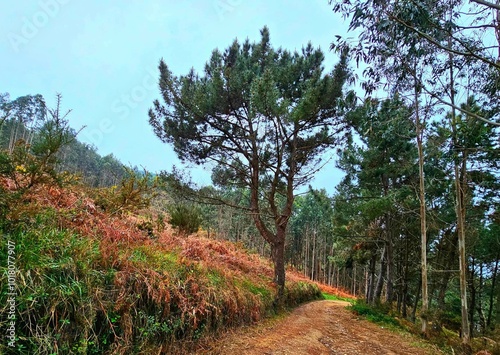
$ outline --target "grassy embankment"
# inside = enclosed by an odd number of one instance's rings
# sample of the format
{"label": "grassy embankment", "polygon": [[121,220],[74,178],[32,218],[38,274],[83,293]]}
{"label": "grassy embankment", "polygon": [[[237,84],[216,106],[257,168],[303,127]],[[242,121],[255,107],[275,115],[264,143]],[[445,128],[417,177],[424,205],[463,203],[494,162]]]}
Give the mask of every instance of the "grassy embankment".
{"label": "grassy embankment", "polygon": [[[274,302],[276,290],[272,282],[272,268],[269,262],[232,243],[210,239],[198,235],[179,237],[159,219],[154,219],[150,210],[147,220],[139,214],[108,214],[103,211],[81,186],[62,189],[54,186],[40,185],[19,197],[3,180],[3,188],[11,203],[6,220],[2,221],[2,242],[0,246],[0,327],[3,335],[9,326],[8,311],[8,248],[13,246],[16,274],[14,282],[16,295],[15,314],[15,348],[9,347],[7,341],[0,343],[0,353],[61,354],[97,354],[172,353],[192,350],[206,339],[226,329],[254,322],[275,312]],[[320,288],[297,275],[288,273],[284,305],[290,306],[321,297]]]}

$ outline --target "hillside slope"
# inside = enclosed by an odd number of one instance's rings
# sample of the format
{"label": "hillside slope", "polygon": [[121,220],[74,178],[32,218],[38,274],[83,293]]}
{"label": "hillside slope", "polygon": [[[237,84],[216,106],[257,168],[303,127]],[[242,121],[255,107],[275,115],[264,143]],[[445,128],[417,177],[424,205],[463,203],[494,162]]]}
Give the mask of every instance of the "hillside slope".
{"label": "hillside slope", "polygon": [[[90,354],[179,353],[188,351],[206,338],[225,329],[251,323],[275,312],[274,303],[276,292],[272,279],[273,271],[269,262],[235,244],[206,238],[202,235],[178,236],[152,210],[144,210],[139,213],[107,213],[100,207],[99,198],[91,198],[86,187],[76,185],[65,189],[51,185],[38,185],[23,194],[17,194],[8,180],[2,180],[2,197],[10,206],[2,226],[3,234],[0,255],[1,313],[0,326],[5,333],[10,322],[6,316],[8,308],[7,247],[14,245],[16,276],[14,281],[16,293],[15,346],[11,347],[5,343],[0,344],[0,353]],[[288,273],[284,306],[292,306],[321,296],[318,286],[293,273]]]}

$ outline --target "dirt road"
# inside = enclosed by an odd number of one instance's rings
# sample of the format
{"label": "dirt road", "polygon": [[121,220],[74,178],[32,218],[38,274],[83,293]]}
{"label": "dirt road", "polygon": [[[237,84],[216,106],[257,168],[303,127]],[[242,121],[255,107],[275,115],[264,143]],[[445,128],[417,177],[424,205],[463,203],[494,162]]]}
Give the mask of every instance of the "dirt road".
{"label": "dirt road", "polygon": [[223,354],[239,355],[250,354],[269,355],[288,354],[292,355],[301,354],[315,355],[326,354],[411,354],[419,355],[430,354],[438,354],[439,350],[429,348],[425,349],[420,346],[418,337],[405,336],[395,333],[383,328],[379,325],[361,319],[344,307],[349,303],[338,301],[318,301],[303,305],[284,318],[271,324],[245,328],[227,336],[220,341],[217,349],[212,349],[211,354]]}

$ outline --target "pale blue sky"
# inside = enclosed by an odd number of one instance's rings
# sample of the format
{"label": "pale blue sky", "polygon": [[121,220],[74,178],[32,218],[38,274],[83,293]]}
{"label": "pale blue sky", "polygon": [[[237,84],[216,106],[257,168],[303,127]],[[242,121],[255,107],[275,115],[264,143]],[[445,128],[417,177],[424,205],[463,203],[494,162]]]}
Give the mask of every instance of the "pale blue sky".
{"label": "pale blue sky", "polygon": [[[63,108],[74,110],[69,117],[72,128],[87,127],[78,135],[81,141],[95,145],[101,155],[112,153],[124,163],[145,167],[151,171],[170,170],[173,164],[180,165],[171,148],[157,140],[148,123],[148,110],[159,96],[157,86],[157,65],[162,56],[175,74],[185,74],[192,67],[200,71],[214,48],[224,49],[236,38],[243,40],[248,37],[252,41],[259,39],[259,30],[265,25],[269,26],[273,46],[299,51],[308,41],[322,48],[326,56],[325,68],[329,71],[337,60],[337,56],[328,50],[335,34],[345,35],[347,24],[337,15],[332,12],[327,0],[264,1],[222,0],[137,1],[57,0],[23,0],[19,1],[4,1],[0,6],[0,92],[9,92],[12,98],[28,94],[42,94],[53,107],[56,92],[63,94]],[[313,183],[314,188],[325,188],[332,193],[342,174],[335,169],[333,160],[317,177]],[[197,180],[203,183],[210,183],[209,175],[194,171]]]}

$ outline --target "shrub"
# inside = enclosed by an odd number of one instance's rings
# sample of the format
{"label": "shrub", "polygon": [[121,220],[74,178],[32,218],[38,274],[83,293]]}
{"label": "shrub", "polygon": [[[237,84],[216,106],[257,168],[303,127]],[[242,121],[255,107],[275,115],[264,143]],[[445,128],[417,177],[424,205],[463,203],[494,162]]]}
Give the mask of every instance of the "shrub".
{"label": "shrub", "polygon": [[110,214],[122,214],[126,212],[134,212],[148,207],[155,195],[158,184],[156,177],[153,177],[148,171],[139,172],[131,168],[125,168],[126,171],[125,176],[120,182],[118,186],[113,186],[109,188],[104,188],[98,189],[95,196],[96,204]]}
{"label": "shrub", "polygon": [[[54,353],[58,348],[60,353],[86,353],[88,343],[92,338],[96,307],[94,294],[103,282],[102,274],[94,271],[95,263],[99,254],[98,244],[90,239],[80,237],[74,234],[45,226],[46,222],[41,218],[37,224],[25,232],[17,231],[5,237],[0,248],[0,283],[2,287],[0,297],[0,313],[6,316],[8,301],[6,273],[8,265],[6,258],[7,239],[15,243],[16,289],[16,347],[14,353],[32,354],[39,353]],[[7,317],[1,316],[0,327],[3,333],[9,323]],[[8,354],[12,349],[4,342],[0,347],[0,352]]]}
{"label": "shrub", "polygon": [[192,205],[184,204],[177,204],[169,207],[170,218],[169,222],[173,227],[178,229],[180,234],[188,235],[197,232],[202,222],[201,212],[198,208]]}

